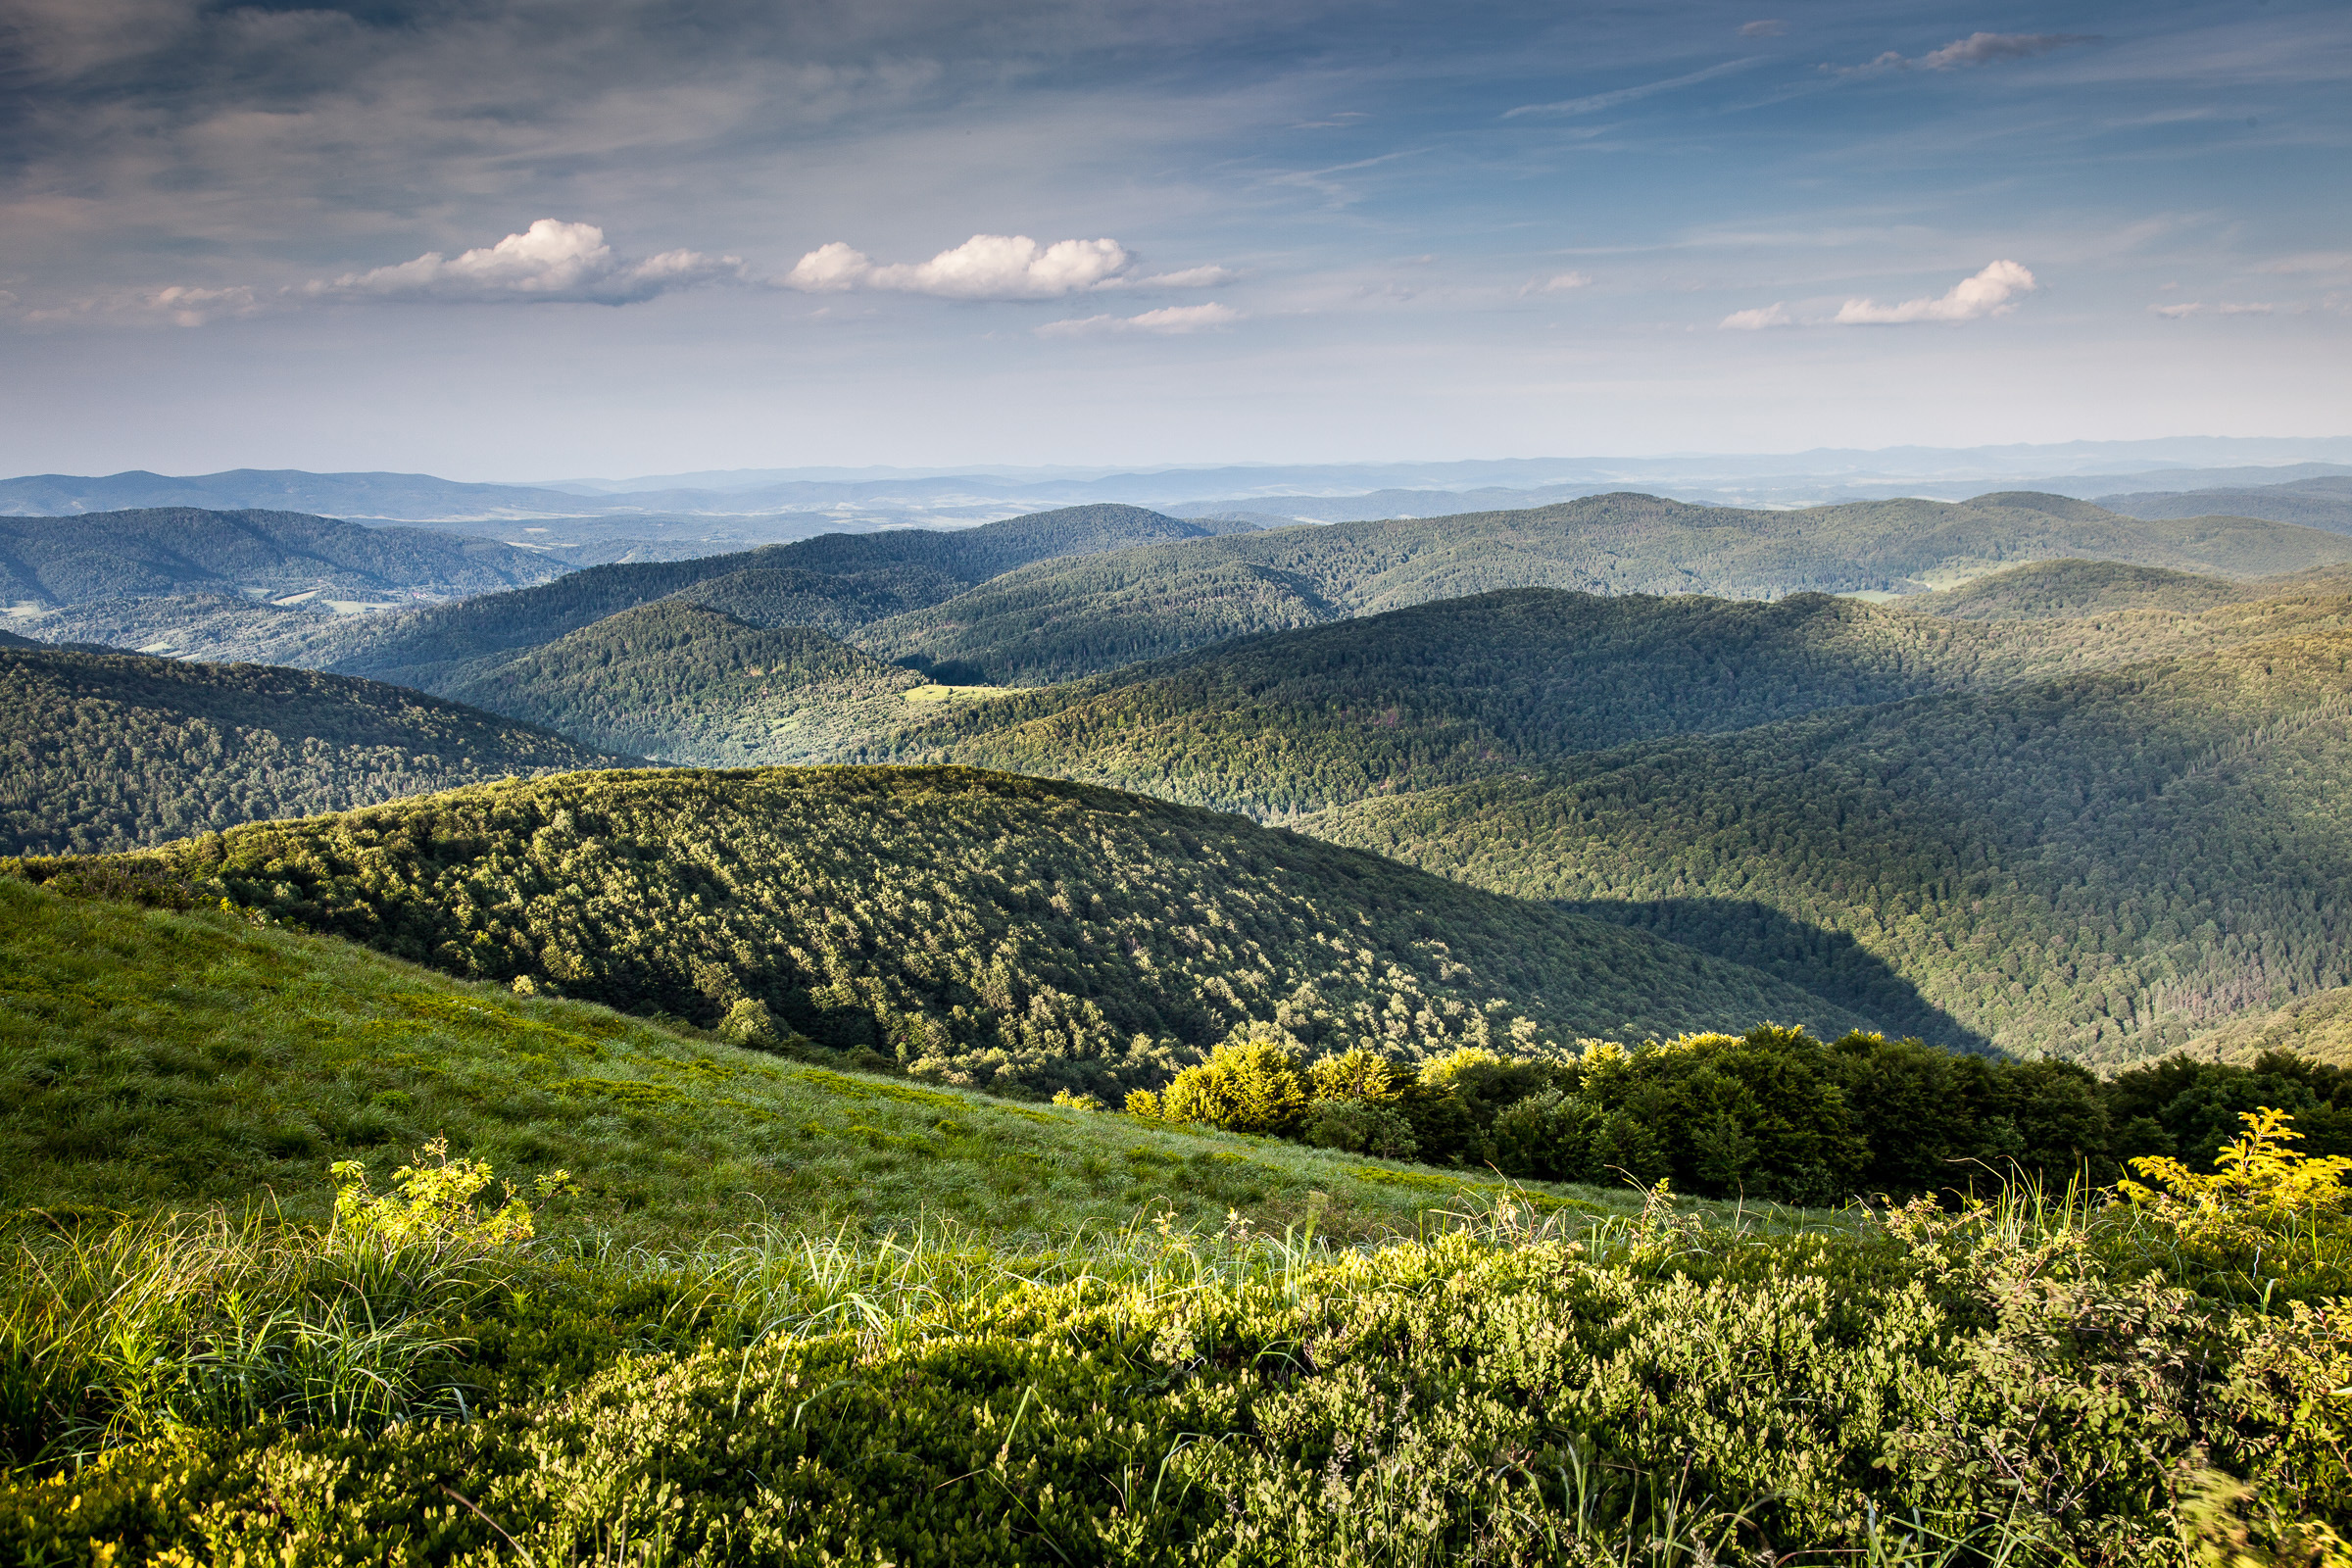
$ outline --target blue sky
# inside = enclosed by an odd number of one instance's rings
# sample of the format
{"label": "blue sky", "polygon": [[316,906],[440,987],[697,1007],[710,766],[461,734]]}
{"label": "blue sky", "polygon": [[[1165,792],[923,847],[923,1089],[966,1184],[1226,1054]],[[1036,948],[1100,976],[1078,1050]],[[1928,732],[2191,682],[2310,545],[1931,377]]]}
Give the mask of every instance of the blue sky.
{"label": "blue sky", "polygon": [[220,5],[195,0],[13,0],[0,41],[0,470],[388,467],[485,479],[819,464],[1315,462],[2352,431],[2352,6],[2326,5],[1433,5],[942,3],[716,4],[667,0]]}

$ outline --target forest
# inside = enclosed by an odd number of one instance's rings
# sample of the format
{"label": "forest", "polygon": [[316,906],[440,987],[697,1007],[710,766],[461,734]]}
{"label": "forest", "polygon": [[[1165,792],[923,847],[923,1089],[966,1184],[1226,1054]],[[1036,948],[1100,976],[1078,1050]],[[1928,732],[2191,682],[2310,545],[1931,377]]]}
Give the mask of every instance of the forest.
{"label": "forest", "polygon": [[483,780],[607,765],[617,759],[557,734],[398,687],[273,666],[186,663],[140,656],[0,647],[0,848],[10,855],[94,854],[164,842],[257,819],[311,815]]}

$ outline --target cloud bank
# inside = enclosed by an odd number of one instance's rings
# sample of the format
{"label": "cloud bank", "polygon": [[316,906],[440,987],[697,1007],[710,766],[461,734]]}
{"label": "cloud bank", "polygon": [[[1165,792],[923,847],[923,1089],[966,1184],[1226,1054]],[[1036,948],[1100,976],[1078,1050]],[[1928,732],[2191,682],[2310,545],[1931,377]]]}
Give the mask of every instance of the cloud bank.
{"label": "cloud bank", "polygon": [[1915,299],[1893,305],[1881,305],[1870,299],[1850,299],[1843,304],[1833,320],[1838,324],[1900,324],[1923,321],[1968,321],[2007,314],[2014,309],[2017,296],[2034,291],[2038,285],[2033,273],[2022,265],[2010,260],[1997,260],[1940,296]]}
{"label": "cloud bank", "polygon": [[598,225],[543,219],[488,247],[466,251],[453,259],[431,251],[412,261],[310,284],[304,292],[322,297],[457,302],[506,302],[637,304],[670,291],[744,278],[742,259],[678,249],[634,262],[615,255]]}
{"label": "cloud bank", "polygon": [[[1064,240],[1043,247],[1026,235],[981,234],[921,264],[876,265],[867,255],[838,241],[807,253],[781,281],[783,286],[808,292],[842,292],[864,289],[912,293],[963,300],[1040,300],[1060,298],[1119,279],[1133,262],[1129,252],[1113,239]],[[1194,274],[1220,273],[1219,277],[1177,275],[1155,281],[1200,283],[1222,280],[1222,269],[1195,269]]]}

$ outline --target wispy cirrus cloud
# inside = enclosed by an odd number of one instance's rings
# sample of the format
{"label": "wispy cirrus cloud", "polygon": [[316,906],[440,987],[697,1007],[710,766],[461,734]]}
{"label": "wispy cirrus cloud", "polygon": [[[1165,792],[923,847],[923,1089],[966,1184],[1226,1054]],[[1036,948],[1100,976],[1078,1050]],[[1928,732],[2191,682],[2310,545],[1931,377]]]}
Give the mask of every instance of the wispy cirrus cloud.
{"label": "wispy cirrus cloud", "polygon": [[543,218],[489,246],[466,251],[454,257],[431,251],[412,261],[312,282],[301,291],[311,297],[471,303],[590,303],[616,306],[643,302],[681,288],[745,280],[744,262],[733,256],[710,256],[682,248],[632,262],[614,253],[598,225]]}
{"label": "wispy cirrus cloud", "polygon": [[1242,318],[1241,312],[1214,302],[1200,305],[1165,307],[1126,318],[1107,314],[1046,323],[1035,330],[1041,337],[1076,337],[1137,333],[1159,335],[1178,335],[1225,326]]}
{"label": "wispy cirrus cloud", "polygon": [[1889,50],[1870,61],[1854,66],[1825,66],[1820,69],[1840,75],[1871,74],[1912,70],[1940,72],[2031,58],[2060,49],[2097,42],[2100,35],[2069,33],[1999,33],[1980,31],[1914,58]]}
{"label": "wispy cirrus cloud", "polygon": [[[862,289],[911,293],[965,300],[1050,300],[1091,290],[1122,277],[1134,260],[1126,248],[1110,238],[1061,240],[1046,246],[1027,236],[982,233],[922,263],[878,265],[866,254],[839,241],[807,253],[780,281],[784,287],[809,292],[844,292]],[[1219,280],[1197,276],[1195,283]],[[1195,273],[1223,270],[1196,269]]]}
{"label": "wispy cirrus cloud", "polygon": [[2173,320],[2203,316],[2267,316],[2275,313],[2277,307],[2270,303],[2256,302],[2221,302],[2208,305],[2202,301],[2150,306],[2150,313]]}
{"label": "wispy cirrus cloud", "polygon": [[1502,119],[1534,117],[1572,117],[1601,112],[1650,96],[1697,84],[1750,69],[1762,63],[1760,57],[1727,61],[1671,78],[1552,102],[1522,105],[1504,112]]}

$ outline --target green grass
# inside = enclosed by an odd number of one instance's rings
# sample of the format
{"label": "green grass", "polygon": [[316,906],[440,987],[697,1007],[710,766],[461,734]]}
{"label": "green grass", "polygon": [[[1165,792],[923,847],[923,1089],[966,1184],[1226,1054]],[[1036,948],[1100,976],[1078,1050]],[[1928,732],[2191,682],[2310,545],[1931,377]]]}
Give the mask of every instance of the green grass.
{"label": "green grass", "polygon": [[[768,1218],[816,1229],[953,1222],[1003,1235],[1064,1235],[1169,1211],[1183,1226],[1222,1224],[1228,1207],[1274,1231],[1315,1215],[1326,1234],[1365,1236],[1417,1228],[1425,1211],[1491,1200],[1502,1184],[1239,1136],[1165,1131],[1112,1115],[1006,1102],[779,1057],[586,1004],[452,980],[338,941],[257,927],[226,913],[173,914],[58,897],[17,882],[0,882],[0,1206],[155,1211],[262,1199],[292,1217],[323,1215],[328,1161],[359,1157],[382,1174],[434,1135],[516,1179],[559,1166],[578,1175],[580,1193],[554,1200],[546,1216],[550,1234],[676,1247]],[[1534,1188],[1537,1202],[1623,1212],[1631,1195]]]}

